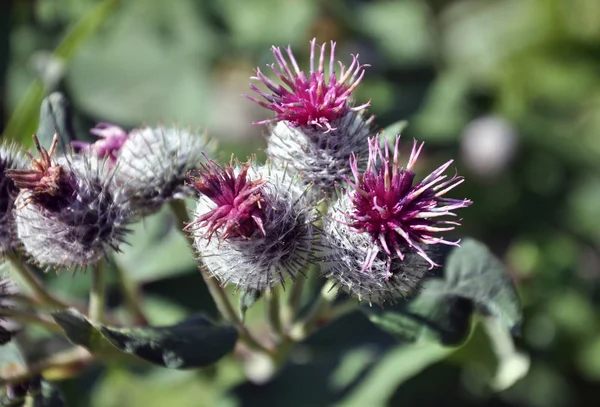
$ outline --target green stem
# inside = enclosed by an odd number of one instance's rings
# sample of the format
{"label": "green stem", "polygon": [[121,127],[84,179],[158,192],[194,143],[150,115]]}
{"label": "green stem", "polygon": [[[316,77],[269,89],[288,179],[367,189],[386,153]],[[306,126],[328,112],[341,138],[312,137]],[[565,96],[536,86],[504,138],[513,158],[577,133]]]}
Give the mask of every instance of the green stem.
{"label": "green stem", "polygon": [[[201,274],[218,310],[224,318],[235,325],[239,330],[241,340],[245,342],[249,347],[273,355],[273,351],[266,348],[255,339],[244,324],[230,301],[226,291],[215,279],[211,277],[205,269],[203,264],[200,264]],[[170,202],[171,210],[180,224],[177,228],[187,239],[190,248],[194,248],[194,240],[192,236],[184,231],[183,227],[191,222],[186,209],[185,202],[181,200],[174,200]]]}
{"label": "green stem", "polygon": [[140,304],[141,300],[140,299],[139,287],[129,279],[126,273],[116,260],[112,262],[117,275],[117,279],[126,305],[130,312],[134,320],[136,325],[149,325],[148,319]]}
{"label": "green stem", "polygon": [[8,308],[0,310],[0,317],[9,319],[18,322],[27,324],[28,323],[32,323],[37,324],[43,327],[52,332],[57,334],[64,335],[64,333],[60,327],[52,320],[48,318],[38,314],[18,309],[12,308]]}
{"label": "green stem", "polygon": [[96,264],[95,268],[92,272],[92,277],[90,293],[89,310],[89,317],[92,322],[102,322],[104,316],[105,284],[105,270],[104,261],[102,260]]}
{"label": "green stem", "polygon": [[279,338],[282,338],[283,330],[280,311],[280,298],[279,289],[276,285],[267,295],[267,313],[269,322],[274,334]]}
{"label": "green stem", "polygon": [[296,340],[302,339],[309,335],[319,324],[325,312],[329,309],[337,294],[337,288],[329,280],[323,287],[319,296],[314,301],[306,315],[295,324],[294,324],[290,330],[290,335]]}
{"label": "green stem", "polygon": [[93,362],[94,356],[82,347],[76,347],[55,354],[28,366],[26,370],[19,370],[12,374],[8,374],[4,373],[0,380],[4,385],[20,383],[33,377],[37,376],[50,369],[58,369],[62,368],[79,370]]}
{"label": "green stem", "polygon": [[69,305],[56,298],[50,293],[46,289],[43,284],[28,264],[15,252],[9,252],[5,255],[12,265],[14,270],[15,270],[33,292],[36,297],[46,306],[59,309],[65,309],[69,308]]}
{"label": "green stem", "polygon": [[303,291],[307,278],[303,276],[298,276],[293,283],[292,289],[288,300],[289,308],[289,321],[294,322],[298,315],[299,310],[300,310]]}

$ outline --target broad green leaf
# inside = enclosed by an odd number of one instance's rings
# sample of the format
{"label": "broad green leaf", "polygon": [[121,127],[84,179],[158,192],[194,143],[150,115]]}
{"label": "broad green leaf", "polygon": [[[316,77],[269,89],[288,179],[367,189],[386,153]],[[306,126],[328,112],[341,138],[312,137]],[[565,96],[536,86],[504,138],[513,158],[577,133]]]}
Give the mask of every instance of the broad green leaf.
{"label": "broad green leaf", "polygon": [[384,406],[400,384],[416,375],[429,366],[443,359],[455,350],[432,343],[425,344],[400,346],[388,352],[369,374],[342,402],[338,403],[337,407],[372,406]]}
{"label": "broad green leaf", "polygon": [[402,341],[415,342],[426,338],[438,340],[443,344],[452,346],[463,343],[467,338],[471,329],[471,316],[474,310],[497,318],[507,332],[518,328],[522,319],[519,302],[513,285],[503,266],[489,251],[484,245],[472,239],[464,239],[459,247],[450,250],[443,263],[443,278],[433,278],[425,283],[422,293],[413,300],[401,303],[393,307],[381,309],[361,307],[370,320],[381,328],[391,333]]}
{"label": "broad green leaf", "polygon": [[171,368],[180,369],[201,367],[209,365],[217,361],[231,351],[235,345],[238,335],[237,330],[231,326],[215,324],[202,315],[193,316],[177,324],[170,326],[131,328],[123,328],[111,327],[98,324],[93,324],[77,311],[71,310],[54,312],[52,316],[72,342],[85,347],[94,353],[106,351],[106,342],[125,354],[134,355],[142,359],[155,364]]}

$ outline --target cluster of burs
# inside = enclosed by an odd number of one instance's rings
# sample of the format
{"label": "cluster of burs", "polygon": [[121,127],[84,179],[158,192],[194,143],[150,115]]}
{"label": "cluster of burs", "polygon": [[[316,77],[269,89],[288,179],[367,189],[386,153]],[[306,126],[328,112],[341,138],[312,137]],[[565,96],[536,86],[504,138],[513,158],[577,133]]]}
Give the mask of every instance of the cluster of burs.
{"label": "cluster of burs", "polygon": [[34,136],[37,151],[27,152],[5,141],[0,150],[0,250],[20,251],[42,267],[84,267],[96,263],[127,240],[128,225],[158,211],[164,204],[187,197],[197,199],[192,219],[185,229],[192,235],[199,262],[218,282],[261,292],[305,275],[312,268],[334,284],[360,300],[379,303],[410,295],[436,263],[433,254],[438,244],[457,244],[441,235],[457,226],[454,210],[470,205],[470,200],[446,198],[446,193],[462,182],[462,177],[444,174],[451,164],[451,160],[423,178],[415,178],[415,164],[424,144],[413,142],[410,156],[400,162],[400,137],[387,141],[376,133],[372,117],[366,113],[369,103],[355,104],[351,96],[366,70],[355,55],[347,68],[334,60],[335,43],[318,45],[312,40],[310,50],[310,71],[301,71],[290,49],[271,48],[275,59],[268,76],[257,68],[251,87],[257,97],[246,97],[276,113],[273,118],[253,124],[264,125],[268,130],[267,162],[231,160],[227,165],[215,161],[216,148],[207,135],[187,129],[163,126],[126,130],[103,122],[91,130],[99,139],[94,143],[75,142],[58,152],[59,136],[49,146],[40,146]]}

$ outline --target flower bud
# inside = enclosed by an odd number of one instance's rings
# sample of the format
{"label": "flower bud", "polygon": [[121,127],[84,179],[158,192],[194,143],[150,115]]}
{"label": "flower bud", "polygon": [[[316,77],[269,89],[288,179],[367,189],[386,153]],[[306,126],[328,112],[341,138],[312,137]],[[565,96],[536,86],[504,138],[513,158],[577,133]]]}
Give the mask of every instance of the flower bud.
{"label": "flower bud", "polygon": [[313,183],[317,191],[331,194],[337,184],[341,184],[349,173],[348,160],[353,152],[365,158],[368,152],[367,138],[371,130],[372,118],[364,118],[361,111],[368,107],[370,102],[354,107],[351,100],[352,93],[363,77],[366,65],[361,65],[356,54],[348,69],[339,61],[339,73],[335,70],[335,43],[331,42],[327,74],[325,70],[325,55],[327,44],[321,46],[317,66],[315,67],[316,39],[311,42],[310,70],[308,74],[301,71],[290,48],[286,49],[289,65],[280,48],[273,47],[272,51],[278,67],[274,64],[269,66],[281,84],[269,79],[260,69],[256,68],[256,76],[251,78],[261,82],[269,91],[262,91],[252,84],[250,88],[264,100],[248,96],[247,98],[276,113],[275,118],[257,122],[253,124],[269,124],[274,123],[266,152],[274,162],[285,165],[300,174],[305,184]]}
{"label": "flower bud", "polygon": [[231,165],[222,167],[210,161],[198,171],[190,175],[191,184],[200,192],[194,220],[187,228],[193,235],[196,248],[209,272],[224,284],[230,283],[242,288],[262,291],[284,281],[288,276],[294,279],[297,273],[305,269],[306,265],[314,260],[311,252],[316,231],[313,224],[314,214],[305,197],[305,190],[299,186],[297,177],[292,176],[284,170],[268,165],[256,168],[251,163],[239,164],[234,169]]}
{"label": "flower bud", "polygon": [[152,128],[148,127],[132,130],[120,150],[117,162],[116,180],[123,185],[124,193],[130,202],[132,209],[137,215],[144,216],[157,212],[163,204],[171,200],[194,196],[196,191],[185,183],[187,171],[197,167],[198,163],[204,159],[204,154],[213,152],[213,147],[206,136],[196,134],[184,129],[160,127]]}
{"label": "flower bud", "polygon": [[94,264],[104,256],[109,249],[117,250],[127,230],[126,225],[129,221],[129,212],[123,195],[106,176],[107,172],[103,170],[104,165],[92,165],[88,156],[65,156],[57,160],[53,157],[58,141],[56,134],[49,152],[40,146],[35,135],[34,139],[40,158],[32,158],[32,170],[12,170],[7,173],[21,191],[15,202],[15,211],[17,234],[27,252],[38,262],[42,264],[71,267]]}
{"label": "flower bud", "polygon": [[444,196],[463,182],[463,178],[456,175],[449,177],[444,173],[452,163],[452,159],[415,184],[414,167],[423,146],[415,141],[406,168],[399,166],[399,136],[397,136],[392,155],[388,143],[382,152],[379,138],[369,139],[369,156],[366,171],[360,172],[357,157],[353,156],[349,162],[354,178],[347,180],[348,186],[345,196],[333,205],[331,219],[326,228],[330,246],[335,248],[327,260],[334,265],[324,267],[325,274],[359,297],[372,302],[391,300],[399,294],[404,297],[410,296],[425,274],[428,264],[430,269],[439,265],[431,258],[433,244],[458,245],[459,241],[446,240],[438,234],[453,230],[460,222],[444,219],[456,216],[455,210],[469,206],[472,202],[467,199],[452,199]]}
{"label": "flower bud", "polygon": [[18,193],[18,189],[10,178],[6,173],[7,170],[25,168],[26,164],[25,160],[19,152],[15,144],[2,143],[0,146],[0,258],[7,251],[15,248],[17,244],[17,240],[14,231],[14,219],[13,208],[14,200]]}

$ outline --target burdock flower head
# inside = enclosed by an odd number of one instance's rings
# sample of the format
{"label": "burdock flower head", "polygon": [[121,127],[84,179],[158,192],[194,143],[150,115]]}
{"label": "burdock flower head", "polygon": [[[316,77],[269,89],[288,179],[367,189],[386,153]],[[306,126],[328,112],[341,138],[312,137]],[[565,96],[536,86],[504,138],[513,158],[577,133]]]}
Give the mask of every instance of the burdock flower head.
{"label": "burdock flower head", "polygon": [[145,216],[158,211],[163,204],[171,200],[195,195],[194,189],[185,184],[186,175],[188,171],[197,167],[198,163],[202,161],[205,153],[212,153],[213,146],[206,136],[195,133],[185,129],[161,127],[147,127],[132,130],[123,144],[118,157],[116,175],[118,183],[122,184],[124,192],[130,203],[132,209],[138,216]]}
{"label": "burdock flower head", "polygon": [[15,144],[3,143],[0,147],[0,258],[7,251],[15,247],[17,241],[14,231],[14,223],[13,208],[14,200],[18,193],[18,189],[5,172],[12,169],[21,169],[25,168],[26,163],[23,157],[19,154]]}
{"label": "burdock flower head", "polygon": [[253,79],[262,82],[269,91],[262,91],[252,84],[250,88],[265,100],[247,96],[251,100],[276,113],[274,118],[256,122],[253,124],[273,124],[267,151],[272,160],[287,165],[301,175],[305,183],[314,183],[318,190],[328,193],[332,192],[336,184],[343,182],[344,176],[348,174],[348,158],[352,152],[358,153],[365,158],[367,153],[366,140],[370,132],[371,118],[365,120],[362,115],[364,109],[369,106],[369,102],[355,107],[351,99],[352,94],[364,75],[366,65],[361,65],[356,54],[347,70],[340,61],[338,73],[335,67],[335,43],[331,42],[327,74],[325,69],[327,44],[321,45],[317,66],[315,64],[316,39],[311,40],[310,70],[308,75],[300,69],[290,47],[285,50],[290,64],[279,47],[273,47],[272,51],[278,67],[274,64],[270,66],[280,84],[270,79],[258,68]]}
{"label": "burdock flower head", "polygon": [[40,146],[36,137],[33,138],[40,157],[35,159],[30,153],[31,169],[15,169],[7,171],[7,175],[13,180],[20,192],[15,202],[15,218],[18,236],[27,252],[40,264],[68,266],[83,266],[97,262],[111,248],[117,251],[126,231],[125,225],[128,221],[128,212],[121,194],[113,188],[111,180],[106,178],[101,168],[97,166],[92,167],[84,156],[65,156],[57,160],[54,156],[58,141],[56,134],[49,151]]}
{"label": "burdock flower head", "polygon": [[128,136],[128,132],[118,126],[108,123],[99,123],[89,132],[101,138],[92,144],[80,141],[72,141],[72,146],[80,149],[84,152],[91,152],[91,155],[101,159],[107,158],[110,165],[114,165],[116,162],[120,151]]}
{"label": "burdock flower head", "polygon": [[238,287],[255,289],[262,291],[284,281],[287,276],[294,278],[312,259],[311,250],[315,233],[312,210],[305,199],[304,192],[297,184],[297,179],[284,170],[269,165],[257,168],[250,163],[221,166],[210,160],[198,170],[190,174],[190,183],[200,194],[194,220],[186,229],[193,233],[196,248],[210,273],[224,284],[231,283]]}
{"label": "burdock flower head", "polygon": [[451,199],[444,195],[463,182],[463,178],[456,175],[449,177],[444,173],[454,161],[448,161],[419,182],[415,182],[414,167],[423,146],[415,141],[406,168],[399,166],[398,136],[391,155],[388,143],[382,152],[378,138],[370,138],[369,143],[369,157],[366,172],[358,171],[356,156],[349,161],[354,179],[348,181],[347,195],[337,202],[327,229],[333,246],[339,249],[332,252],[326,274],[337,281],[348,290],[359,297],[375,302],[390,300],[397,296],[410,296],[428,270],[439,265],[432,259],[436,244],[458,245],[458,241],[446,240],[440,233],[452,230],[460,223],[447,219],[456,216],[455,210],[469,206],[472,202],[467,199]]}

